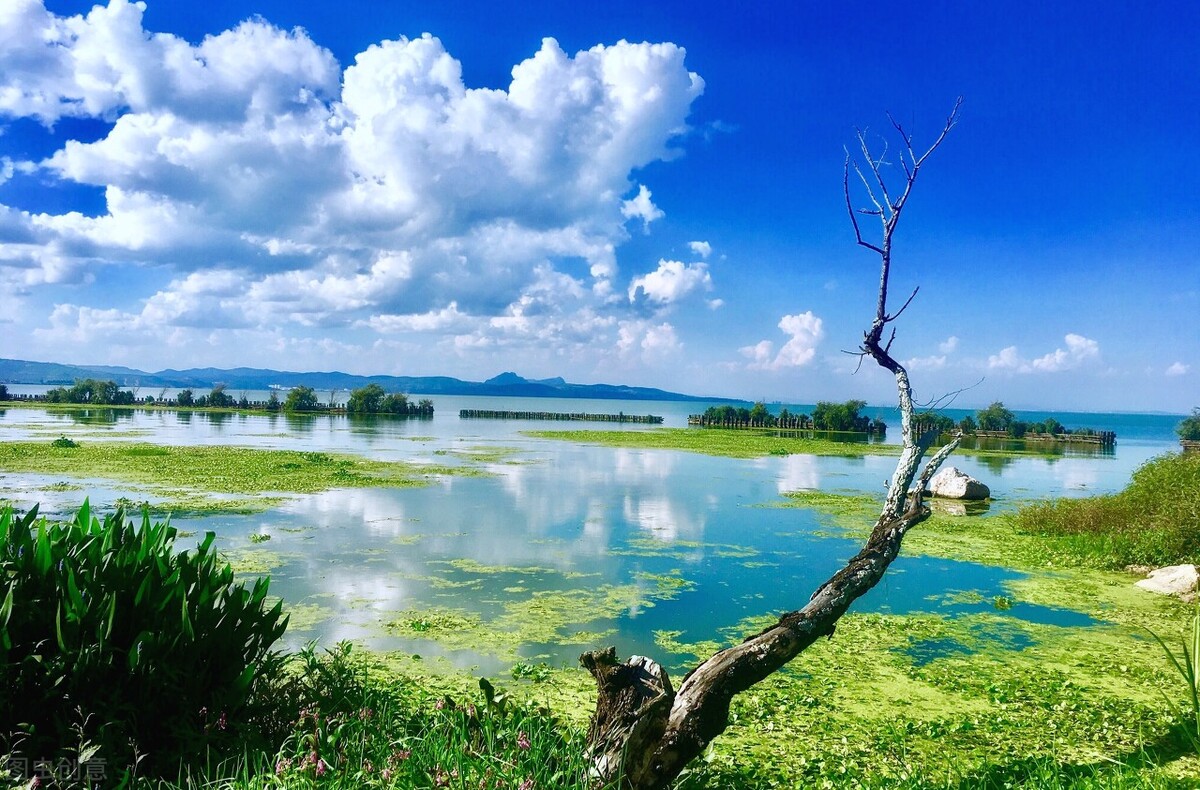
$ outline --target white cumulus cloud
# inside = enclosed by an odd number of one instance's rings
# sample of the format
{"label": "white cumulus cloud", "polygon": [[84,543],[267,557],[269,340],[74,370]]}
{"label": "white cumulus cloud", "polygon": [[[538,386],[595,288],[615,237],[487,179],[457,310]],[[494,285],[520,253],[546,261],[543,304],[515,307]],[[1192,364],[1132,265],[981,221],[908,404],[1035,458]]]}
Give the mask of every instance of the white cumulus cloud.
{"label": "white cumulus cloud", "polygon": [[740,353],[750,360],[748,366],[755,369],[774,370],[790,367],[801,367],[811,362],[815,356],[817,347],[824,335],[822,318],[815,316],[810,310],[800,314],[783,316],[778,325],[783,332],[791,337],[775,354],[773,343],[767,340],[739,349]]}
{"label": "white cumulus cloud", "polygon": [[1016,346],[1010,346],[989,357],[987,364],[989,369],[1025,373],[1038,372],[1053,373],[1076,369],[1094,360],[1099,359],[1100,349],[1097,341],[1074,333],[1068,333],[1064,338],[1066,348],[1059,348],[1031,361],[1024,358],[1020,355]]}
{"label": "white cumulus cloud", "polygon": [[1171,377],[1181,376],[1186,374],[1190,371],[1190,366],[1178,361],[1168,367],[1165,372],[1165,375]]}
{"label": "white cumulus cloud", "polygon": [[989,369],[1000,370],[1014,370],[1018,371],[1030,369],[1028,363],[1020,358],[1018,350],[1016,346],[1010,346],[1001,350],[996,354],[989,356],[987,364]]}
{"label": "white cumulus cloud", "polygon": [[673,326],[666,322],[659,323],[643,320],[620,321],[618,332],[617,348],[622,356],[636,356],[645,361],[652,362],[672,356],[681,350],[682,345]]}
{"label": "white cumulus cloud", "polygon": [[690,241],[689,246],[693,253],[703,259],[707,259],[713,250],[709,242],[705,241]]}
{"label": "white cumulus cloud", "polygon": [[706,263],[701,262],[688,264],[678,261],[660,260],[656,270],[645,275],[636,277],[631,282],[628,292],[629,300],[634,303],[641,293],[649,301],[659,304],[669,304],[680,300],[697,289],[712,290],[712,280]]}
{"label": "white cumulus cloud", "polygon": [[944,368],[947,360],[945,354],[932,356],[912,358],[904,361],[905,368],[911,371],[922,370],[936,370]]}
{"label": "white cumulus cloud", "polygon": [[[52,123],[64,117],[100,118],[113,123],[107,134],[90,142],[71,141],[32,168],[37,178],[103,189],[106,207],[98,216],[26,212],[0,205],[0,284],[16,292],[85,279],[99,267],[161,266],[172,280],[132,315],[148,327],[204,327],[223,320],[272,332],[281,326],[347,326],[384,334],[440,332],[461,348],[608,332],[621,317],[616,250],[629,239],[628,220],[648,224],[663,216],[646,184],[634,184],[632,174],[652,162],[676,158],[693,101],[704,91],[703,80],[684,66],[685,50],[671,43],[615,43],[569,54],[548,37],[532,55],[512,68],[512,81],[501,90],[468,87],[460,64],[433,35],[382,41],[359,52],[347,69],[302,30],[284,30],[258,18],[194,42],[144,29],[144,4],[113,0],[77,17],[49,13],[40,0],[0,1],[0,116]],[[646,274],[639,285],[649,301],[663,306],[712,283],[702,264],[682,264]],[[647,351],[679,344],[668,323],[647,325],[634,344]],[[51,320],[51,331],[70,331],[86,306],[72,306]],[[0,180],[28,166],[3,161]],[[108,313],[85,313],[103,323]]]}
{"label": "white cumulus cloud", "polygon": [[1087,361],[1099,357],[1099,346],[1097,341],[1072,333],[1065,336],[1066,349],[1057,349],[1033,361],[1032,365],[1034,369],[1047,372],[1056,372],[1075,368]]}
{"label": "white cumulus cloud", "polygon": [[624,201],[621,208],[622,214],[626,219],[640,219],[643,224],[643,229],[648,233],[650,223],[665,216],[665,213],[652,202],[650,191],[644,184],[639,186],[638,194],[634,198]]}

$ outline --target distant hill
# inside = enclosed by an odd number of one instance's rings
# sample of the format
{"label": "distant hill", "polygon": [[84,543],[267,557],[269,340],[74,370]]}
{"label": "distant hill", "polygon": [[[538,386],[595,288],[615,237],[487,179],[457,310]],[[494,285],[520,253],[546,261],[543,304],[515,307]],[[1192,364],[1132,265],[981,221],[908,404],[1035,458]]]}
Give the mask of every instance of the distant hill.
{"label": "distant hill", "polygon": [[220,369],[216,368],[168,369],[152,373],[124,367],[73,365],[6,359],[0,359],[0,382],[20,384],[71,385],[76,379],[97,378],[114,380],[123,386],[158,387],[188,387],[205,391],[222,382],[231,391],[240,389],[263,390],[272,385],[311,387],[316,390],[355,389],[374,382],[388,390],[423,395],[475,395],[638,400],[739,402],[734,399],[694,396],[651,388],[604,384],[570,384],[560,377],[537,380],[526,379],[512,372],[505,372],[483,382],[466,381],[451,377],[365,376],[336,372],[302,372],[247,368]]}

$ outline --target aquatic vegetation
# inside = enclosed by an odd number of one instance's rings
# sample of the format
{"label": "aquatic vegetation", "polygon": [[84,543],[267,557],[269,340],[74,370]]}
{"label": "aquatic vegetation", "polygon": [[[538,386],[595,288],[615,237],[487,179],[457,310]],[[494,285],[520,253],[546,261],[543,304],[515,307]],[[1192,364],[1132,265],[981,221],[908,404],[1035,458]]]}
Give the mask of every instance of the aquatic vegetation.
{"label": "aquatic vegetation", "polygon": [[480,575],[512,574],[527,575],[536,575],[555,574],[564,579],[571,580],[597,576],[599,574],[560,570],[537,566],[522,566],[488,565],[469,558],[458,558],[451,560],[430,562],[431,565],[445,565],[469,574]]}
{"label": "aquatic vegetation", "polygon": [[550,678],[552,674],[552,670],[546,663],[542,662],[535,664],[524,662],[518,662],[513,665],[511,673],[514,680],[528,679],[536,683],[544,682]]}
{"label": "aquatic vegetation", "polygon": [[[695,428],[659,428],[648,430],[529,430],[520,432],[522,436],[612,447],[644,449],[679,450],[723,457],[748,458],[802,454],[825,456],[860,457],[867,455],[897,456],[900,451],[899,445],[868,442],[865,435],[847,434],[847,441],[790,436],[770,429],[714,430]],[[1028,447],[1017,449],[984,449],[960,447],[958,453],[1000,463],[1012,458],[1053,456],[1061,454],[1051,447]]]}
{"label": "aquatic vegetation", "polygon": [[[68,448],[51,446],[37,442],[11,442],[0,445],[0,470],[29,472],[116,480],[152,486],[158,501],[154,509],[192,512],[215,511],[247,512],[265,509],[281,502],[278,492],[309,493],[344,487],[407,487],[424,485],[435,477],[445,475],[469,476],[486,474],[473,467],[422,466],[327,453],[214,446],[171,446],[128,442],[90,443]],[[234,501],[215,495],[256,495]]]}
{"label": "aquatic vegetation", "polygon": [[[434,456],[457,456],[476,463],[517,463],[512,457],[522,452],[520,448],[500,446],[472,446],[472,447],[449,449],[442,449],[434,451]],[[519,463],[528,463],[527,460]]]}
{"label": "aquatic vegetation", "polygon": [[328,620],[333,614],[333,610],[320,604],[311,602],[301,602],[291,603],[284,600],[284,613],[289,617],[288,624],[289,632],[293,633],[297,631],[310,631],[318,624]]}
{"label": "aquatic vegetation", "polygon": [[50,492],[65,492],[83,490],[83,486],[65,481],[60,481],[43,487],[42,490]]}
{"label": "aquatic vegetation", "polygon": [[[1186,607],[1116,584],[1117,575],[1076,569],[1018,582],[1005,594],[1015,604],[1043,600],[1093,611],[1114,624],[1087,628],[1062,628],[1013,621],[992,610],[992,596],[978,596],[979,611],[966,616],[851,614],[841,620],[833,640],[822,640],[784,670],[735,700],[732,725],[676,786],[693,790],[806,786],[890,788],[942,787],[1123,788],[1191,786],[1200,775],[1200,760],[1178,756],[1181,716],[1166,703],[1162,693],[1178,697],[1178,678],[1140,624],[1164,634],[1178,630]],[[437,779],[470,778],[472,788],[487,775],[514,788],[533,775],[547,787],[571,787],[595,690],[585,672],[518,655],[521,645],[606,639],[604,618],[665,598],[690,586],[681,572],[636,575],[635,584],[541,596],[528,593],[489,616],[448,607],[398,612],[394,632],[455,648],[512,656],[514,687],[506,693],[492,692],[493,709],[470,676],[434,660],[366,655],[341,647],[324,654],[314,648],[290,659],[292,684],[278,694],[277,746],[250,749],[234,764],[185,764],[179,787],[218,781],[229,788],[435,786]],[[721,631],[721,639],[690,643],[684,631],[659,631],[657,645],[671,655],[701,658],[763,627],[768,616],[746,619]],[[443,567],[465,577],[499,576],[532,581],[555,570],[531,566],[492,566],[466,561]],[[1010,519],[990,516],[977,519],[933,518],[921,527],[985,533]],[[298,628],[327,614],[318,602],[286,607]],[[831,510],[867,507],[869,502],[834,497],[823,502]],[[540,773],[526,759],[532,754],[551,771]],[[705,545],[697,543],[655,555],[694,551]],[[995,544],[1011,545],[1011,536],[1000,529]]]}
{"label": "aquatic vegetation", "polygon": [[[1200,761],[1181,754],[1186,717],[1162,698],[1181,699],[1179,676],[1141,626],[1177,634],[1187,608],[1128,588],[1129,576],[1083,568],[1051,540],[1021,531],[1012,515],[994,513],[978,518],[932,517],[907,537],[904,552],[977,559],[1009,567],[1048,570],[1006,583],[1004,590],[963,591],[956,602],[976,605],[966,617],[848,615],[833,640],[818,645],[779,676],[737,700],[734,724],[676,786],[696,789],[785,787],[1195,787]],[[254,752],[242,762],[223,766],[187,766],[180,786],[269,787],[434,786],[438,777],[483,779],[491,759],[514,765],[543,743],[531,728],[544,727],[560,739],[538,755],[546,763],[576,759],[595,692],[586,674],[536,653],[557,651],[528,642],[511,650],[496,633],[530,614],[546,621],[511,642],[544,637],[547,646],[611,639],[613,623],[591,611],[597,596],[539,601],[537,610],[503,605],[504,597],[523,598],[569,577],[554,568],[559,555],[542,555],[510,568],[467,561],[421,569],[430,585],[453,592],[486,580],[486,589],[504,591],[478,612],[459,611],[463,599],[437,593],[442,605],[402,612],[411,622],[392,632],[434,646],[426,656],[351,657],[372,700],[368,718],[340,712],[334,696],[359,694],[330,673],[310,695],[321,704],[321,724],[297,712],[279,718],[291,728],[282,746]],[[612,618],[624,617],[622,606],[659,603],[692,587],[671,558],[728,557],[733,572],[770,576],[766,561],[793,557],[739,546],[646,537],[631,545],[621,573],[641,591],[622,590],[607,604]],[[454,647],[515,660],[497,671],[510,687],[505,698],[531,715],[495,742],[456,736],[451,718],[440,718],[436,702],[449,693],[456,711],[486,704],[471,674],[453,671]],[[790,504],[817,509],[842,536],[867,529],[880,505],[874,496],[811,492],[790,498]],[[705,657],[763,626],[748,620],[726,630],[715,640],[686,623],[654,634],[668,661]],[[1104,622],[1089,629],[1014,624],[996,604],[1018,608],[1033,603],[1084,610]],[[306,600],[284,610],[296,631],[332,615],[323,603]],[[379,538],[384,546],[431,542],[450,526],[425,513],[425,534]],[[402,737],[411,774],[380,773]],[[264,547],[243,546],[249,557],[268,548],[291,549],[283,526]],[[546,787],[572,786],[561,778],[539,775]],[[316,744],[326,773],[318,778],[311,745]],[[229,501],[250,501],[263,494],[230,494]],[[279,566],[267,553],[257,572]],[[148,491],[128,494],[132,500],[155,499]],[[525,782],[509,773],[504,788]],[[156,450],[147,459],[170,459]],[[582,611],[591,619],[568,621]],[[523,730],[532,749],[521,748]]]}
{"label": "aquatic vegetation", "polygon": [[[633,583],[618,585],[608,584],[529,591],[524,585],[511,586],[510,597],[492,602],[499,610],[488,616],[460,607],[427,607],[396,612],[385,626],[390,633],[411,638],[427,639],[448,650],[466,650],[515,662],[529,660],[521,651],[532,645],[571,646],[581,650],[613,636],[610,622],[626,614],[652,608],[658,602],[671,600],[693,585],[677,572],[665,574],[642,574]],[[519,576],[541,575],[556,572],[538,568],[492,568],[482,565],[482,574],[509,573]],[[587,575],[566,573],[562,578],[581,579]],[[473,583],[470,578],[452,583],[459,587]]]}
{"label": "aquatic vegetation", "polygon": [[898,455],[899,449],[896,445],[870,444],[863,441],[841,442],[824,439],[795,438],[784,435],[776,436],[774,432],[728,431],[674,428],[660,428],[651,430],[621,431],[599,430],[533,430],[520,432],[525,436],[615,447],[682,450],[720,456],[748,458],[780,453],[789,454],[801,453],[819,455],[859,456],[867,454]]}
{"label": "aquatic vegetation", "polygon": [[282,566],[286,563],[287,557],[277,552],[251,546],[238,549],[221,552],[220,556],[232,569],[238,575],[265,577],[273,570]]}

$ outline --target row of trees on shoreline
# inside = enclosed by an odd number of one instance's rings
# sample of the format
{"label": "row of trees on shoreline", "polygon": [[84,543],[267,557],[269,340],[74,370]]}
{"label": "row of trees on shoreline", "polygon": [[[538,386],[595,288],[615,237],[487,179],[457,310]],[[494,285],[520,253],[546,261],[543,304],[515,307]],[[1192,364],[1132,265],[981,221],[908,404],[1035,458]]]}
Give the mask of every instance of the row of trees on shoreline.
{"label": "row of trees on shoreline", "polygon": [[887,426],[884,421],[863,416],[859,413],[866,405],[865,401],[852,400],[842,403],[818,401],[811,416],[805,413],[792,413],[784,406],[778,415],[772,414],[763,402],[756,402],[750,409],[728,405],[710,407],[703,414],[688,420],[703,426],[714,427],[748,427],[869,433],[885,434]]}
{"label": "row of trees on shoreline", "polygon": [[[337,405],[332,392],[328,403],[322,403],[312,387],[300,386],[289,389],[283,401],[274,390],[266,401],[250,401],[244,393],[238,399],[228,393],[224,384],[215,384],[208,394],[197,395],[191,387],[180,390],[173,399],[165,397],[165,391],[157,398],[151,394],[139,399],[134,391],[122,388],[114,381],[83,379],[68,387],[55,387],[36,399],[47,403],[107,406],[131,406],[140,405],[182,408],[203,408],[253,410],[292,413],[315,413],[344,411],[352,415],[384,415],[430,417],[433,413],[433,402],[427,398],[412,402],[405,393],[389,393],[376,383],[352,391],[345,406]],[[6,385],[0,383],[0,402],[10,398]]]}
{"label": "row of trees on shoreline", "polygon": [[[150,395],[140,399],[131,391],[110,380],[81,379],[69,387],[61,386],[48,390],[42,398],[47,403],[99,405],[158,405],[196,408],[259,409],[270,412],[315,413],[339,410],[331,395],[330,403],[322,404],[313,388],[302,386],[291,388],[282,402],[273,390],[266,402],[250,402],[244,393],[237,399],[227,392],[225,384],[215,384],[208,394],[197,396],[191,388],[181,390],[174,400]],[[842,403],[818,401],[812,415],[791,412],[784,406],[778,415],[773,415],[761,401],[749,408],[727,405],[711,407],[696,421],[705,426],[752,427],[819,430],[884,434],[888,426],[881,420],[864,417],[859,413],[866,405],[865,401],[853,400]],[[958,430],[968,435],[979,432],[1002,433],[1014,439],[1034,434],[1074,437],[1095,436],[1101,432],[1088,428],[1067,428],[1053,416],[1034,422],[1021,421],[998,400],[973,415],[966,415],[957,422],[948,416],[929,411],[914,415],[919,425],[946,433]],[[410,400],[405,393],[389,393],[380,385],[372,383],[352,391],[343,410],[353,415],[433,416],[433,403],[430,399]],[[1196,407],[1175,429],[1181,439],[1190,442],[1200,441],[1200,407]],[[0,382],[0,402],[10,398],[7,385]]]}
{"label": "row of trees on shoreline", "polygon": [[950,417],[931,411],[916,414],[914,420],[925,429],[936,429],[943,433],[959,431],[966,435],[982,434],[1003,434],[1008,437],[1018,439],[1030,435],[1037,435],[1061,437],[1099,437],[1111,433],[1088,428],[1067,428],[1052,415],[1040,421],[1031,422],[1019,420],[1013,412],[1005,407],[1002,402],[997,401],[973,415],[967,415],[956,422]]}

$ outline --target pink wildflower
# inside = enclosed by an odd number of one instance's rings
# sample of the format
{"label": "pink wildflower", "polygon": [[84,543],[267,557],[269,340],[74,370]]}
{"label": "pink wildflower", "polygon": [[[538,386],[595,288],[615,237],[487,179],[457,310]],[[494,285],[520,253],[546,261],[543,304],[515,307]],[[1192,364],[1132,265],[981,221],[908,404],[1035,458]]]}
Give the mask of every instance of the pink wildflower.
{"label": "pink wildflower", "polygon": [[531,743],[528,735],[523,731],[518,733],[517,746],[522,750],[529,750],[531,747]]}
{"label": "pink wildflower", "polygon": [[533,790],[534,786],[534,780],[530,777],[523,781],[519,786],[518,790]]}

